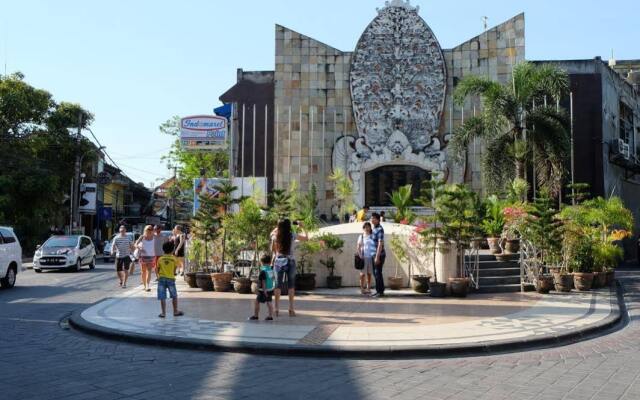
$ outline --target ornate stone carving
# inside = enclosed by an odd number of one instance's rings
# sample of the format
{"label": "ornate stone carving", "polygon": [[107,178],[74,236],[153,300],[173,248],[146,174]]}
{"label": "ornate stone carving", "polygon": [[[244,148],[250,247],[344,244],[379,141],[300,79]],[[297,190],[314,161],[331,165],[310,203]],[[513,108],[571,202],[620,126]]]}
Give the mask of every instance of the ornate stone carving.
{"label": "ornate stone carving", "polygon": [[[378,15],[363,32],[352,58],[350,81],[353,110],[359,138],[340,138],[335,145],[333,161],[335,168],[345,168],[354,182],[356,201],[362,203],[363,172],[387,163],[404,163],[416,165],[430,171],[444,171],[446,167],[445,157],[438,134],[446,90],[446,66],[440,45],[425,21],[419,16],[417,7],[412,7],[408,1],[395,0],[385,2],[386,6],[378,11]],[[347,147],[343,140],[348,140]]]}

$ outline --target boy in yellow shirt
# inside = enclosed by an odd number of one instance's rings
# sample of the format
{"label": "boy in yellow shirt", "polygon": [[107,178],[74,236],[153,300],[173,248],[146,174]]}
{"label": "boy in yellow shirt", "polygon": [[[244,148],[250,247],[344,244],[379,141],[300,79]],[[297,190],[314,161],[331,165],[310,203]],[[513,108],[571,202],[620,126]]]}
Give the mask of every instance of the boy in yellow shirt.
{"label": "boy in yellow shirt", "polygon": [[157,315],[161,318],[165,318],[166,312],[166,300],[167,296],[166,291],[168,290],[172,300],[173,314],[175,317],[185,315],[182,311],[178,310],[178,299],[175,281],[175,273],[178,264],[176,258],[172,255],[174,246],[170,241],[163,244],[162,248],[164,253],[164,255],[158,258],[157,263],[158,282],[157,287],[157,296],[161,304],[161,314]]}

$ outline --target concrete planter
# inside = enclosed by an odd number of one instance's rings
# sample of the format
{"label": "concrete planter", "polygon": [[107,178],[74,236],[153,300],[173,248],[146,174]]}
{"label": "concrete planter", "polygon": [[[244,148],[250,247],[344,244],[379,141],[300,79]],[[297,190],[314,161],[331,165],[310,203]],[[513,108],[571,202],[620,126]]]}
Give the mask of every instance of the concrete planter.
{"label": "concrete planter", "polygon": [[327,276],[326,280],[327,284],[327,288],[332,289],[339,289],[341,286],[342,281],[342,277],[341,276],[337,276],[333,275],[335,276]]}
{"label": "concrete planter", "polygon": [[554,280],[553,276],[538,276],[535,282],[535,287],[537,292],[541,294],[548,294],[554,287]]}
{"label": "concrete planter", "polygon": [[593,274],[594,276],[592,284],[592,289],[597,289],[605,287],[607,279],[606,272],[594,272]]}
{"label": "concrete planter", "polygon": [[296,277],[296,290],[305,291],[311,291],[315,289],[316,285],[316,274],[312,273],[307,273],[303,274],[298,274]]}
{"label": "concrete planter", "polygon": [[252,290],[252,283],[250,278],[244,277],[239,277],[233,280],[233,285],[234,289],[237,293],[244,294],[250,294]]}
{"label": "concrete planter", "polygon": [[429,293],[431,297],[438,298],[442,298],[446,297],[446,291],[447,287],[445,283],[437,282],[431,282],[429,285],[430,289]]}
{"label": "concrete planter", "polygon": [[196,273],[194,272],[187,272],[186,274],[185,272],[184,279],[186,283],[187,283],[190,288],[197,288],[196,275]]}
{"label": "concrete planter", "polygon": [[218,273],[212,273],[211,278],[213,282],[214,290],[217,292],[225,292],[230,291],[232,286],[231,281],[233,278],[233,272],[220,272]]}
{"label": "concrete planter", "polygon": [[490,237],[486,239],[489,246],[489,250],[490,250],[492,254],[497,254],[502,253],[502,249],[501,249],[499,244],[500,242],[500,238],[498,237]]}
{"label": "concrete planter", "polygon": [[562,273],[558,272],[554,272],[553,275],[554,286],[556,291],[563,292],[570,292],[572,288],[572,284],[574,277],[570,274]]}
{"label": "concrete planter", "polygon": [[587,291],[591,289],[593,281],[593,273],[585,273],[577,272],[573,274],[575,289],[582,291]]}
{"label": "concrete planter", "polygon": [[451,295],[457,297],[466,297],[468,293],[469,285],[469,278],[449,278],[449,282],[451,290]]}
{"label": "concrete planter", "polygon": [[411,286],[412,288],[415,292],[424,294],[428,293],[429,289],[430,276],[418,275],[413,275],[411,278]]}
{"label": "concrete planter", "polygon": [[213,291],[213,284],[210,273],[203,272],[200,272],[196,273],[196,286],[204,291]]}

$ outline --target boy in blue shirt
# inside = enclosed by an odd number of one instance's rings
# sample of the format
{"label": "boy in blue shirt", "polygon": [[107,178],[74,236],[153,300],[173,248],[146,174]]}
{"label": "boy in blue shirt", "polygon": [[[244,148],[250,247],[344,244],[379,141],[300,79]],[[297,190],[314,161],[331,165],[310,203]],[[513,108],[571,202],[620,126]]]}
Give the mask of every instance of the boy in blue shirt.
{"label": "boy in blue shirt", "polygon": [[260,303],[266,303],[268,310],[268,316],[264,319],[268,321],[273,321],[273,311],[272,298],[276,283],[275,274],[271,265],[270,264],[272,259],[270,255],[267,254],[262,256],[260,260],[262,265],[260,269],[258,280],[258,293],[254,303],[254,315],[248,318],[251,320],[258,320],[259,318]]}

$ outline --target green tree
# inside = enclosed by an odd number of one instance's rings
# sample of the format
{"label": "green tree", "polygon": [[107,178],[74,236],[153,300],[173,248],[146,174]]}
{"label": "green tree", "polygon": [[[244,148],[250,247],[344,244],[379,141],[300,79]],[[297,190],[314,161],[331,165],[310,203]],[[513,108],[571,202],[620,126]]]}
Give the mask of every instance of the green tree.
{"label": "green tree", "polygon": [[209,244],[219,237],[222,219],[220,204],[217,199],[213,198],[206,194],[201,194],[199,198],[200,205],[195,215],[192,219],[192,232],[195,238],[204,243],[204,254],[205,264],[202,268],[209,272],[208,253]]}
{"label": "green tree", "polygon": [[562,222],[557,218],[558,210],[555,208],[553,199],[546,192],[542,192],[540,196],[535,199],[525,221],[523,234],[535,247],[539,252],[539,260],[542,265],[547,266],[559,263],[562,241]]}
{"label": "green tree", "polygon": [[[454,133],[451,145],[452,154],[456,160],[463,161],[469,144],[473,137],[481,137],[486,145],[482,161],[484,183],[490,192],[499,193],[505,192],[509,183],[515,178],[524,179],[526,164],[535,165],[539,185],[555,195],[560,189],[565,171],[564,165],[569,153],[569,121],[564,111],[556,110],[555,103],[568,91],[568,77],[566,72],[550,65],[536,65],[523,61],[514,67],[512,81],[501,84],[480,76],[469,76],[462,79],[456,88],[455,99],[458,104],[463,104],[469,98],[479,96],[482,101],[482,109],[479,115],[469,118]],[[547,99],[551,104],[545,105]]]}

